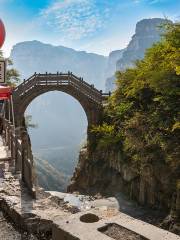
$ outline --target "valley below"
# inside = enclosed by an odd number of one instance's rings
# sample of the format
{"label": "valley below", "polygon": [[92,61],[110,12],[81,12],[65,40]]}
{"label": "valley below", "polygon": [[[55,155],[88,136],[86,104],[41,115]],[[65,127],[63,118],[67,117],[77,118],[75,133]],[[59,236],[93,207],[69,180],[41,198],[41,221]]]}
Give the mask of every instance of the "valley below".
{"label": "valley below", "polygon": [[50,191],[55,191],[66,192],[68,184],[69,184],[78,161],[78,149],[74,149],[71,147],[64,147],[60,146],[62,147],[55,147],[49,148],[51,147],[46,147],[39,149],[35,149],[33,153],[34,155],[35,164],[37,177],[37,181],[38,185],[44,188],[45,190]]}

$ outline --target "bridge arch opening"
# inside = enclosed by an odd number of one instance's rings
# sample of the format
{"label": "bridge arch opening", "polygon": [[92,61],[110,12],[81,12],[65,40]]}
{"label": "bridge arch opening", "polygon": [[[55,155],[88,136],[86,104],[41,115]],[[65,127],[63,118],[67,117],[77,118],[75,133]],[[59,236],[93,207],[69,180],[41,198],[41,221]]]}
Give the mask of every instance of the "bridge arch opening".
{"label": "bridge arch opening", "polygon": [[29,136],[25,127],[24,114],[27,107],[35,98],[43,94],[48,92],[57,90],[68,94],[76,99],[82,106],[86,114],[88,122],[87,139],[88,137],[88,148],[90,147],[94,137],[90,130],[92,125],[96,125],[100,122],[103,111],[103,102],[106,98],[108,94],[103,94],[102,91],[97,90],[94,86],[87,83],[81,78],[76,76],[71,72],[65,73],[61,73],[57,72],[56,74],[47,74],[49,73],[41,74],[36,74],[36,73],[22,83],[14,89],[12,94],[13,110],[13,114],[8,116],[7,111],[6,113],[7,117],[4,122],[4,125],[7,131],[6,136],[8,143],[8,145],[11,150],[13,157],[15,160],[15,172],[21,172],[22,179],[34,197],[36,194],[36,184],[34,170],[34,163],[31,146],[31,142]]}
{"label": "bridge arch opening", "polygon": [[78,160],[78,155],[81,145],[84,144],[87,138],[88,118],[83,106],[78,101],[78,100],[66,93],[55,90],[40,94],[36,97],[26,106],[24,115],[32,116],[32,123],[35,124],[35,128],[28,128],[28,132],[30,136],[32,149],[34,160],[38,184],[47,190],[58,191],[65,191]]}

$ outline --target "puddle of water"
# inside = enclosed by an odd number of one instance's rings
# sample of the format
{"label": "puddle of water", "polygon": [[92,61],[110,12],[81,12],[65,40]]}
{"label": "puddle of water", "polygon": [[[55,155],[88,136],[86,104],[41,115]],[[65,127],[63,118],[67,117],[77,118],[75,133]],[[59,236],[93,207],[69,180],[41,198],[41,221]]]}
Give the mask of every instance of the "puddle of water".
{"label": "puddle of water", "polygon": [[68,194],[70,195],[66,195],[64,199],[64,202],[68,202],[71,205],[76,207],[80,210],[87,210],[91,209],[91,205],[89,201],[87,201],[87,200],[84,196],[80,195],[78,196],[72,195]]}

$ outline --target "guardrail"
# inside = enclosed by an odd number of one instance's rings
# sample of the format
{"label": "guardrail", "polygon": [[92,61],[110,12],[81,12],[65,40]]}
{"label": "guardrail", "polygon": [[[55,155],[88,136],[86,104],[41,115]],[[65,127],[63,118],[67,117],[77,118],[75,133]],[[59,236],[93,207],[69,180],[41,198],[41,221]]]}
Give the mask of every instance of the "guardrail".
{"label": "guardrail", "polygon": [[22,141],[15,131],[15,127],[11,124],[11,122],[6,119],[3,119],[3,137],[5,141],[5,144],[8,148],[11,154],[11,160],[14,161],[15,161],[15,171],[21,171],[22,157],[23,154]]}
{"label": "guardrail", "polygon": [[22,174],[22,178],[32,195],[35,197],[35,179],[33,161],[33,156],[31,150],[31,146],[28,133],[25,129],[15,129],[14,125],[8,120],[4,118],[3,119],[3,137],[5,141],[5,144],[8,148],[11,154],[11,160],[14,165],[15,172],[17,173],[17,172]]}

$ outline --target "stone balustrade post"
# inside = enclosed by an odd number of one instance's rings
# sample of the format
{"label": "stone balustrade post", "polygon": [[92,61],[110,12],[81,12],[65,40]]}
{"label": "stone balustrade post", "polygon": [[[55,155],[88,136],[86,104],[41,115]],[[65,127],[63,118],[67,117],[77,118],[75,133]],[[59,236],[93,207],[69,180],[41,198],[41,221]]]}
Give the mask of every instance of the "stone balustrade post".
{"label": "stone balustrade post", "polygon": [[3,126],[2,135],[3,139],[6,139],[6,121],[4,117],[3,119],[3,123],[2,121]]}
{"label": "stone balustrade post", "polygon": [[22,145],[21,134],[21,130],[20,128],[16,128],[15,131],[15,171],[16,173],[20,173],[22,170]]}
{"label": "stone balustrade post", "polygon": [[10,150],[11,140],[11,127],[10,122],[8,122],[7,131],[7,145],[9,150]]}
{"label": "stone balustrade post", "polygon": [[32,196],[35,198],[36,197],[35,176],[34,166],[33,161],[33,157],[31,148],[31,144],[28,132],[26,130],[24,131],[23,131],[21,136],[22,138],[22,174],[22,179],[25,183]]}
{"label": "stone balustrade post", "polygon": [[180,218],[180,190],[177,186],[177,192],[176,205],[176,215],[179,220]]}

